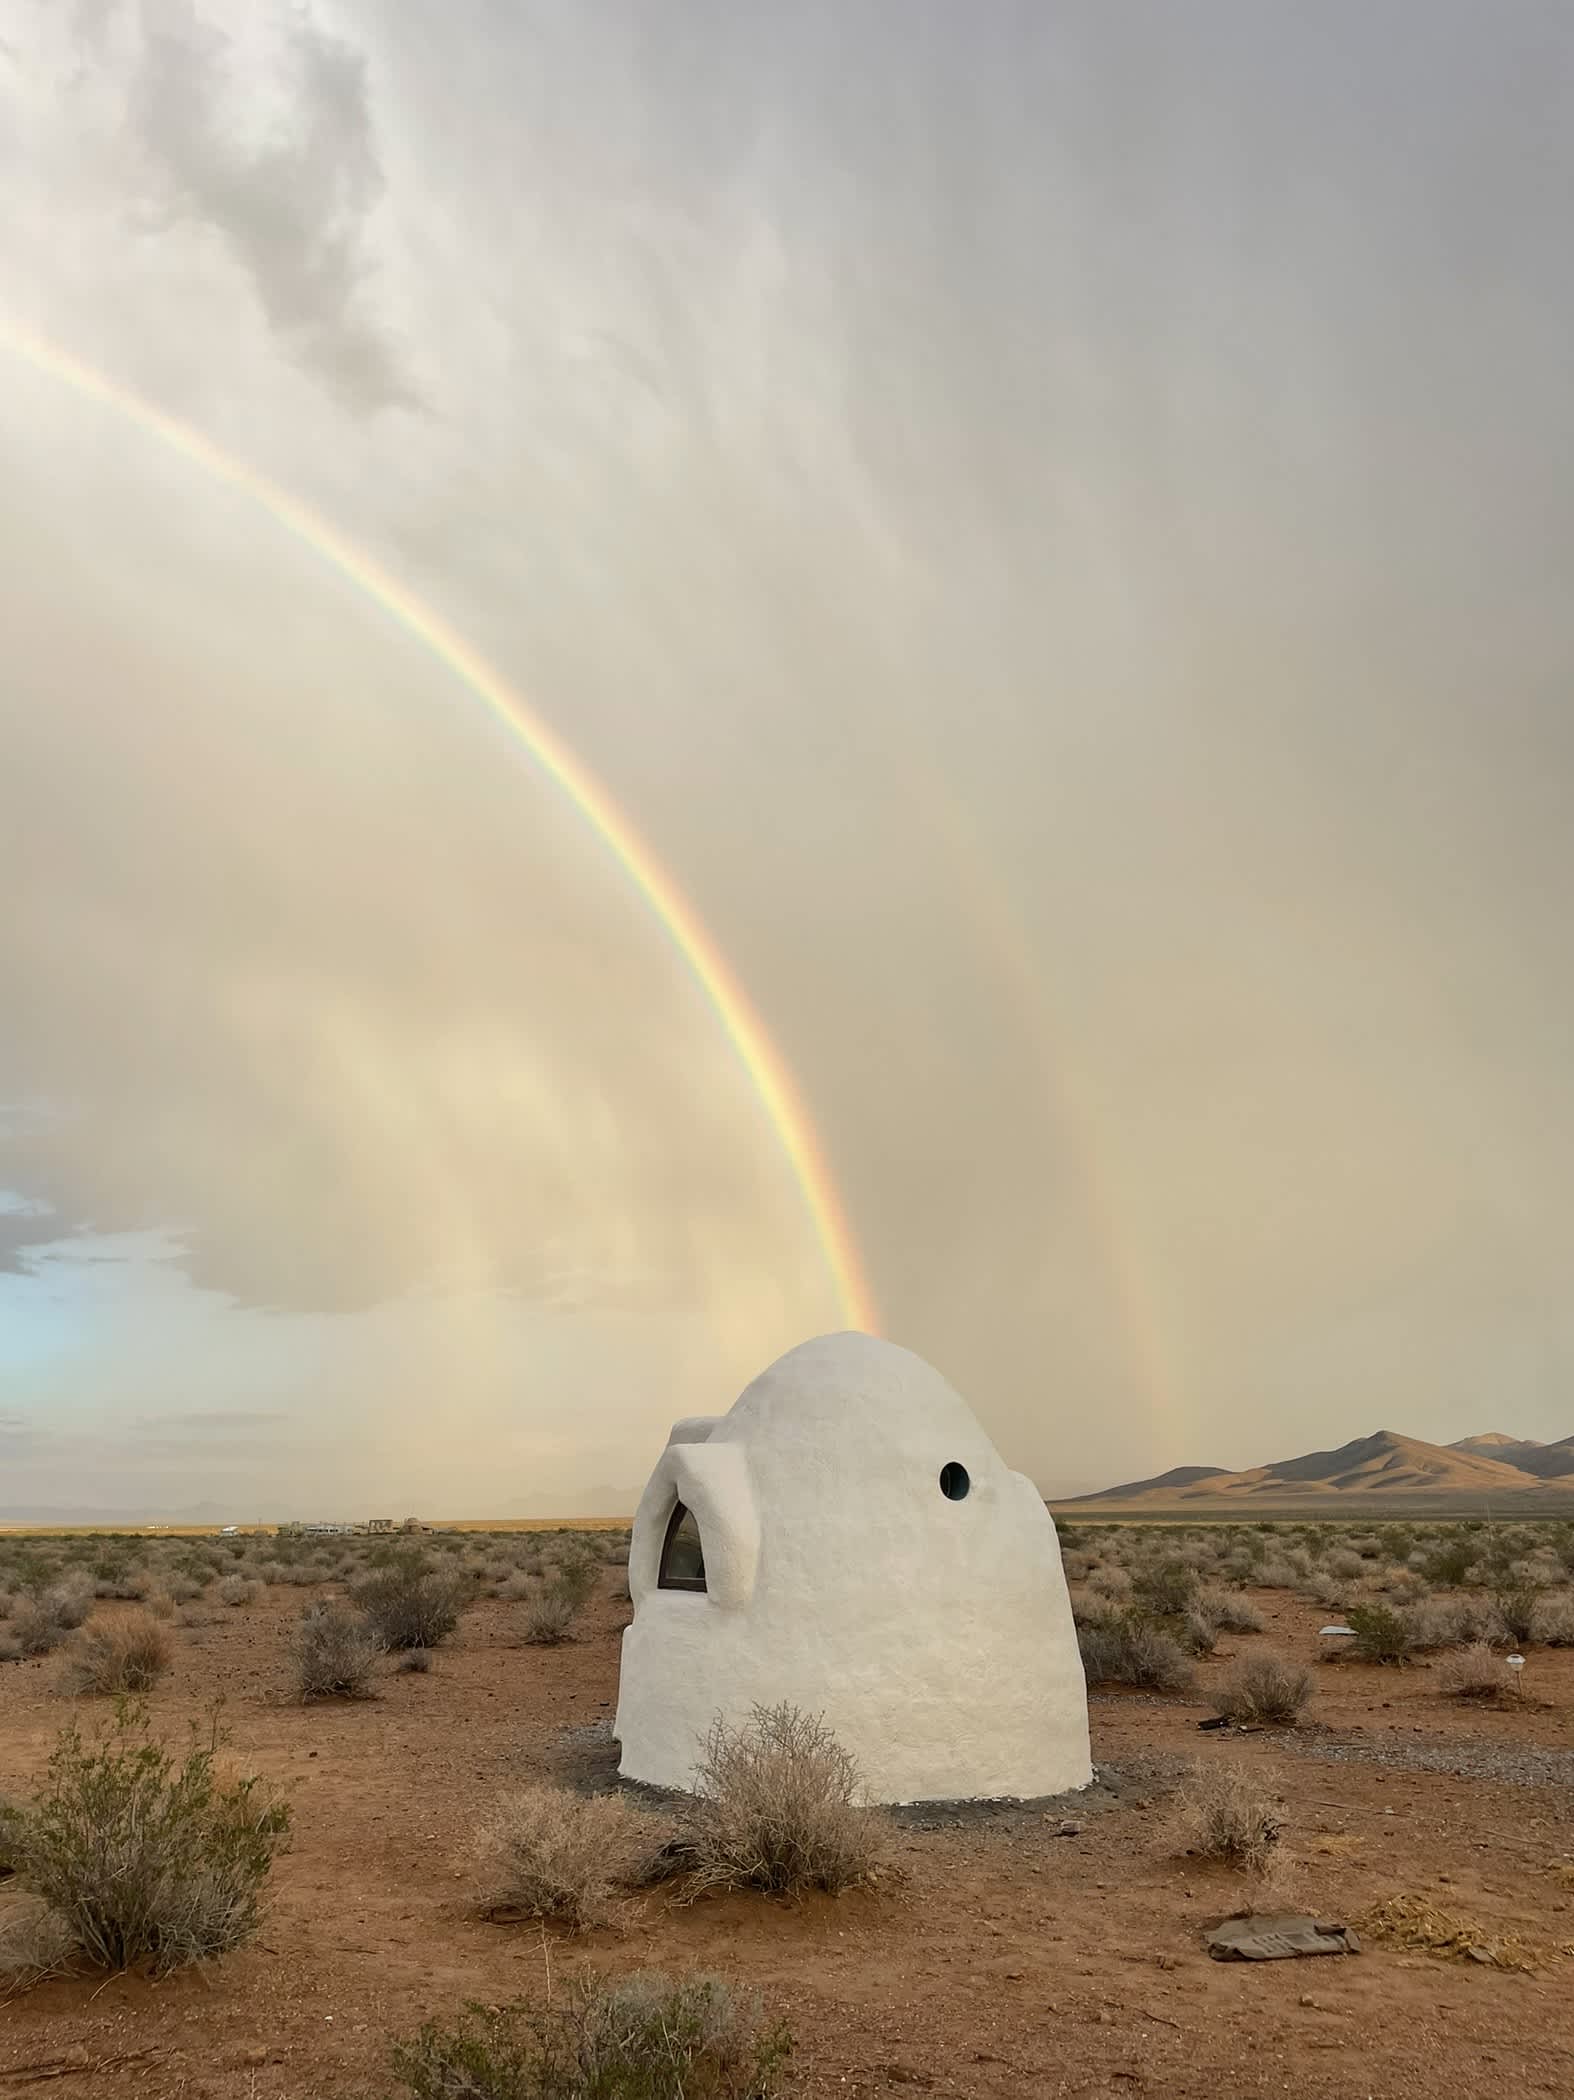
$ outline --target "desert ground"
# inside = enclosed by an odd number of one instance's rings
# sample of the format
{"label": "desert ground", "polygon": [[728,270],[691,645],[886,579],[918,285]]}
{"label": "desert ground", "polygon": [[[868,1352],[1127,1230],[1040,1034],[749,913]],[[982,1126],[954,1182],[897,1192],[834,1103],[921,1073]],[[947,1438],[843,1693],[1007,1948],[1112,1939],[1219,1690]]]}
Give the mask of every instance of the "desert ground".
{"label": "desert ground", "polygon": [[[582,1791],[614,1786],[618,1637],[630,1613],[615,1536],[577,1547],[557,1534],[422,1542],[464,1563],[474,1594],[455,1631],[421,1672],[378,1667],[371,1697],[304,1701],[295,1693],[290,1645],[304,1605],[345,1589],[365,1542],[335,1541],[270,1563],[273,1541],[115,1550],[99,1588],[147,1590],[123,1564],[176,1552],[155,1594],[94,1599],[86,1623],[151,1605],[167,1623],[172,1659],[147,1700],[154,1729],[178,1745],[219,1703],[230,1757],[284,1791],[294,1816],[259,1934],[238,1952],[158,1978],[79,1971],[23,1981],[0,2003],[0,2094],[314,2100],[401,2091],[389,2073],[389,2042],[470,2002],[497,2005],[563,1991],[584,1972],[709,1972],[757,1994],[791,2025],[795,2046],[783,2088],[791,2095],[1303,2095],[1306,2100],[1574,2091],[1574,1646],[1516,1641],[1468,1618],[1496,1610],[1468,1551],[1435,1583],[1417,1566],[1447,1547],[1449,1526],[1356,1541],[1331,1526],[1257,1527],[1266,1545],[1208,1533],[1075,1526],[1064,1541],[1078,1612],[1096,1626],[1181,1568],[1189,1581],[1235,1581],[1261,1631],[1219,1634],[1174,1688],[1098,1682],[1089,1693],[1096,1785],[1057,1802],[899,1811],[873,1883],[839,1894],[780,1899],[742,1891],[685,1901],[681,1885],[627,1896],[617,1925],[575,1935],[537,1921],[490,1922],[478,1913],[472,1838],[502,1796],[534,1781]],[[1444,1660],[1458,1642],[1392,1664],[1363,1663],[1318,1629],[1364,1598],[1391,1610],[1454,1608],[1463,1624],[1526,1657],[1516,1688],[1482,1699],[1448,1696]],[[1271,1963],[1217,1963],[1204,1951],[1204,1929],[1244,1907],[1359,1923],[1396,1898],[1442,1935],[1457,1928],[1448,1953],[1363,1930],[1359,1956]],[[62,1728],[103,1726],[112,1704],[60,1688],[70,1647],[0,1664],[0,1798],[25,1799],[37,1785]],[[1283,1827],[1266,1879],[1183,1851],[1174,1800],[1198,1767],[1236,1770],[1261,1787]],[[1296,1726],[1203,1728],[1240,1659],[1267,1650],[1306,1666],[1316,1690]],[[1562,1640],[1567,1527],[1530,1527],[1497,1580],[1552,1599],[1542,1629]],[[544,1646],[524,1638],[552,1554],[577,1551],[597,1558],[569,1637]],[[71,1576],[70,1542],[10,1542],[1,1584]]]}

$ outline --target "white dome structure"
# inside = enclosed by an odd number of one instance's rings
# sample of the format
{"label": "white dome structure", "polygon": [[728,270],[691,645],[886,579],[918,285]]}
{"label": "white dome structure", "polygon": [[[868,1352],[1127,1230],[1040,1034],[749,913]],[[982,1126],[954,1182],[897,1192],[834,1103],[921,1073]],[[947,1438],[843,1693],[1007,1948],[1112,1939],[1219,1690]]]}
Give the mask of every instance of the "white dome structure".
{"label": "white dome structure", "polygon": [[635,1616],[624,1634],[616,1728],[624,1778],[691,1791],[702,1739],[718,1715],[736,1725],[755,1707],[788,1703],[824,1718],[859,1763],[870,1798],[884,1802],[1043,1796],[1087,1785],[1091,1774],[1085,1683],[1053,1521],[1032,1482],[1007,1468],[967,1405],[932,1368],[906,1349],[861,1334],[844,1332],[799,1345],[754,1380],[726,1416],[677,1422],[642,1498],[633,1527],[628,1575]]}

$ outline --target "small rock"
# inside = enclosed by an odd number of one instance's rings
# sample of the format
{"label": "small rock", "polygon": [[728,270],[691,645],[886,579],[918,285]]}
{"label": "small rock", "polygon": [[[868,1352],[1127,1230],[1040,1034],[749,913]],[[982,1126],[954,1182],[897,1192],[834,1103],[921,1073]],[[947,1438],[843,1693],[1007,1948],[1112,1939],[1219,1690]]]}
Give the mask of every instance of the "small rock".
{"label": "small rock", "polygon": [[1081,1823],[1071,1819],[1064,1819],[1059,1824],[1054,1835],[1061,1838],[1073,1838],[1081,1835],[1084,1827]]}

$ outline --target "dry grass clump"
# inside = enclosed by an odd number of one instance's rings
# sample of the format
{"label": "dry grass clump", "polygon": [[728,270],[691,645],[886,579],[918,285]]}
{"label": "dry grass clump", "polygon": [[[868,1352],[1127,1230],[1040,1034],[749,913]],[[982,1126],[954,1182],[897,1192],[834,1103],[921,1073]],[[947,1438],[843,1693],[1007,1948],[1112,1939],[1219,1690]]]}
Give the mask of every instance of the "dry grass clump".
{"label": "dry grass clump", "polygon": [[264,1592],[262,1583],[237,1574],[231,1574],[218,1582],[215,1594],[219,1603],[230,1608],[247,1608],[253,1605],[260,1599]]}
{"label": "dry grass clump", "polygon": [[689,1835],[695,1862],[693,1890],[751,1887],[779,1894],[819,1888],[833,1893],[870,1879],[884,1854],[888,1827],[884,1818],[864,1803],[857,1764],[820,1718],[786,1703],[770,1708],[755,1706],[747,1723],[732,1728],[718,1716],[707,1735],[696,1777],[697,1808]]}
{"label": "dry grass clump", "polygon": [[295,1689],[302,1699],[369,1697],[371,1680],[384,1646],[367,1619],[339,1604],[325,1603],[308,1607],[297,1624],[291,1658]]}
{"label": "dry grass clump", "polygon": [[1443,1655],[1438,1665],[1437,1686],[1440,1693],[1448,1697],[1489,1699],[1515,1691],[1515,1674],[1506,1661],[1483,1642],[1476,1642]]}
{"label": "dry grass clump", "polygon": [[1227,1718],[1242,1724],[1293,1726],[1301,1717],[1314,1693],[1314,1677],[1308,1669],[1270,1652],[1241,1659],[1215,1694],[1218,1711]]}
{"label": "dry grass clump", "polygon": [[59,1689],[69,1696],[141,1694],[151,1690],[172,1662],[173,1646],[168,1630],[145,1611],[132,1611],[99,1618],[79,1633],[63,1659],[59,1680]]}
{"label": "dry grass clump", "polygon": [[1418,1950],[1446,1959],[1469,1960],[1520,1973],[1533,1973],[1546,1954],[1511,1934],[1500,1934],[1465,1915],[1443,1911],[1424,1896],[1402,1893],[1377,1904],[1353,1921],[1363,1936],[1382,1943]]}
{"label": "dry grass clump", "polygon": [[8,1881],[0,1884],[0,2003],[8,1995],[27,1988],[66,1967],[74,1951],[70,1933],[63,1920],[44,1903]]}
{"label": "dry grass clump", "polygon": [[0,1804],[0,1851],[30,1907],[34,1935],[52,1930],[56,1948],[112,1972],[143,1964],[159,1972],[228,1952],[255,1932],[266,1878],[288,1835],[289,1811],[254,1779],[222,1776],[216,1768],[218,1737],[196,1743],[182,1762],[149,1735],[145,1708],[122,1700],[109,1727],[90,1742],[72,1725],[60,1737],[38,1794],[30,1804]]}
{"label": "dry grass clump", "polygon": [[759,2002],[718,1979],[698,1975],[675,1982],[652,1971],[617,1979],[582,1981],[556,2006],[468,2006],[457,2021],[427,2023],[413,2041],[395,2045],[391,2065],[399,2090],[411,2100],[771,2100],[791,2051],[793,2038],[785,2025],[766,2026]]}
{"label": "dry grass clump", "polygon": [[1424,1652],[1476,1642],[1502,1641],[1508,1638],[1508,1629],[1492,1601],[1478,1594],[1457,1594],[1439,1598],[1428,1598],[1407,1607],[1402,1615],[1414,1649]]}
{"label": "dry grass clump", "polygon": [[1178,1850],[1258,1875],[1267,1872],[1282,1833],[1282,1820],[1275,1802],[1248,1773],[1225,1767],[1210,1767],[1198,1763],[1178,1795],[1172,1834]]}
{"label": "dry grass clump", "polygon": [[509,1795],[499,1803],[476,1837],[475,1850],[482,1885],[481,1906],[488,1915],[551,1919],[577,1932],[612,1923],[620,1910],[616,1887],[638,1879],[654,1849],[651,1821],[620,1794],[585,1797],[543,1783]]}
{"label": "dry grass clump", "polygon": [[571,1591],[556,1583],[543,1585],[532,1584],[522,1622],[521,1639],[530,1645],[556,1645],[570,1639],[581,1608],[580,1603]]}

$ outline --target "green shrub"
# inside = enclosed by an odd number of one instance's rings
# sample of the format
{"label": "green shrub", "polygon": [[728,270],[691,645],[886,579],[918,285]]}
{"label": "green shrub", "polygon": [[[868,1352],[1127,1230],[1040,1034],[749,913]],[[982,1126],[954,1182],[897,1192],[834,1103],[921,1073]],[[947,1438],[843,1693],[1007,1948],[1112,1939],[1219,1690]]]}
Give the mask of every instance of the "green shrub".
{"label": "green shrub", "polygon": [[395,2045],[392,2067],[400,2089],[413,2100],[766,2100],[776,2090],[793,2042],[785,2026],[765,2027],[758,2004],[715,1978],[695,1977],[676,1982],[655,1973],[638,1973],[620,1980],[583,1982],[556,2008],[469,2006],[458,2022],[429,2022],[412,2042]]}
{"label": "green shrub", "polygon": [[94,1966],[116,1971],[145,1963],[158,1972],[227,1952],[253,1935],[271,1862],[288,1837],[289,1810],[254,1779],[222,1777],[215,1766],[221,1740],[215,1732],[179,1762],[149,1733],[146,1709],[122,1700],[109,1727],[88,1741],[73,1724],[63,1732],[51,1757],[43,1786],[30,1805],[0,1804],[0,1852],[23,1890],[58,1920],[75,1952]]}
{"label": "green shrub", "polygon": [[472,1589],[462,1570],[435,1568],[418,1550],[393,1549],[386,1564],[364,1578],[353,1591],[354,1598],[383,1647],[393,1650],[436,1647],[453,1633]]}
{"label": "green shrub", "polygon": [[1198,1589],[1196,1573],[1177,1558],[1168,1558],[1140,1570],[1134,1577],[1134,1587],[1142,1603],[1157,1617],[1179,1617],[1192,1603]]}
{"label": "green shrub", "polygon": [[1354,1637],[1350,1647],[1361,1660],[1381,1664],[1398,1664],[1408,1660],[1414,1649],[1413,1634],[1403,1614],[1387,1605],[1376,1602],[1351,1606],[1346,1615]]}
{"label": "green shrub", "polygon": [[1494,1599],[1495,1606],[1510,1637],[1519,1645],[1530,1640],[1540,1598],[1540,1590],[1528,1584],[1514,1584],[1497,1589]]}
{"label": "green shrub", "polygon": [[1459,1587],[1463,1584],[1477,1556],[1477,1546],[1474,1538],[1452,1537],[1435,1544],[1427,1553],[1422,1570],[1428,1580],[1449,1587]]}

